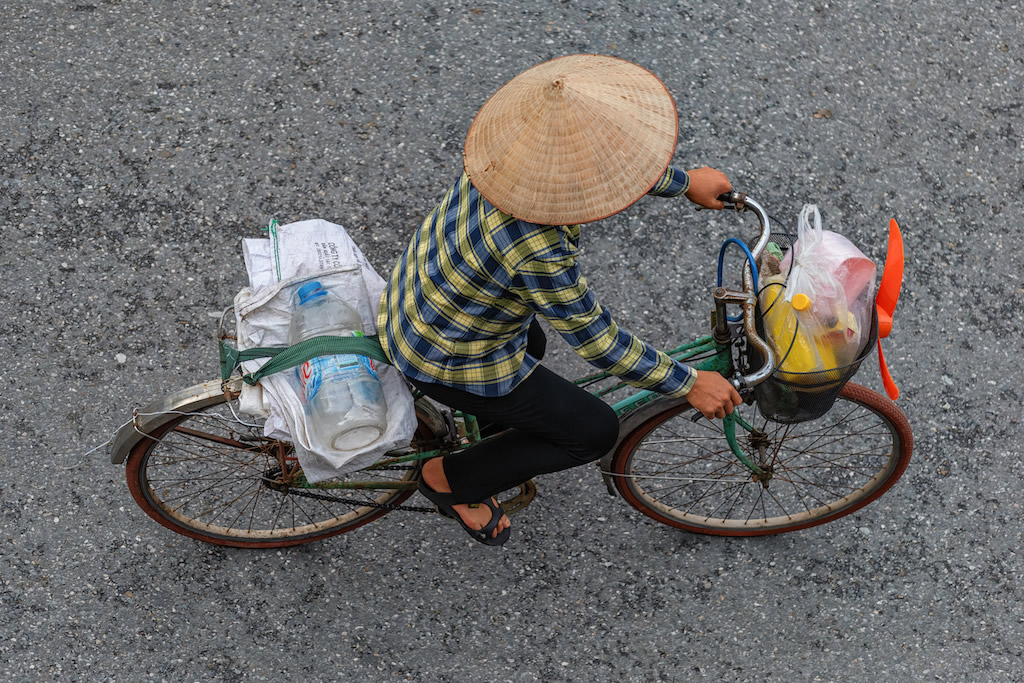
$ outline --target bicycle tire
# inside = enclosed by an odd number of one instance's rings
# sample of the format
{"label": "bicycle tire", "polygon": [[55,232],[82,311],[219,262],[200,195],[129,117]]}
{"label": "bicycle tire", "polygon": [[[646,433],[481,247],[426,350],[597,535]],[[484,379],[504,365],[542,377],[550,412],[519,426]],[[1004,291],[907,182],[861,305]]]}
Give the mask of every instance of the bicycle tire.
{"label": "bicycle tire", "polygon": [[[126,480],[136,504],[162,526],[199,541],[238,548],[276,548],[318,541],[359,528],[391,511],[387,508],[331,502],[300,495],[303,491],[267,485],[273,474],[280,474],[277,449],[292,451],[292,444],[263,437],[262,425],[242,425],[228,405],[229,398],[221,396],[219,400],[205,398],[179,408],[181,416],[158,427],[131,448],[126,465]],[[357,498],[376,505],[398,505],[414,493],[414,488],[311,490],[315,494],[328,494],[337,498]],[[402,470],[361,471],[340,479],[405,483],[418,481],[420,463],[415,461]],[[436,437],[421,413],[422,407],[417,403],[418,430],[416,442],[435,447]]]}
{"label": "bicycle tire", "polygon": [[[609,464],[617,491],[633,507],[656,521],[695,533],[730,536],[768,535],[802,529],[834,521],[871,503],[893,486],[910,463],[913,444],[912,430],[904,414],[890,400],[865,387],[848,382],[830,412],[818,420],[797,424],[776,424],[756,415],[756,406],[741,406],[745,419],[765,436],[746,434],[737,427],[737,436],[744,451],[771,473],[766,485],[739,461],[728,447],[720,422],[692,421],[693,409],[685,402],[666,407],[630,431],[619,443]],[[691,449],[685,454],[672,452],[676,442],[686,442]]]}

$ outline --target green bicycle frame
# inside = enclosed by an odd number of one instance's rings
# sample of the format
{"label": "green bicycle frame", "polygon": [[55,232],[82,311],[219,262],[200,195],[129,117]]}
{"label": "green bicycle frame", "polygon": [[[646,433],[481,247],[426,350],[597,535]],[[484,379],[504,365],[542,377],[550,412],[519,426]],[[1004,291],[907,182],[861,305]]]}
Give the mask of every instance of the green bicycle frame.
{"label": "green bicycle frame", "polygon": [[[733,365],[730,345],[717,342],[710,335],[670,350],[665,353],[679,362],[686,362],[696,370],[716,372],[727,377],[733,372]],[[754,474],[762,474],[763,470],[745,454],[740,447],[736,434],[737,423],[746,432],[753,432],[754,428],[734,413],[723,419],[723,428],[728,445],[735,456]],[[327,482],[309,483],[301,478],[291,482],[293,486],[304,488],[329,489],[393,488],[415,488],[416,482]],[[428,459],[446,454],[451,448],[441,448],[382,459],[365,469],[370,470],[400,467],[412,462]],[[646,390],[642,390],[612,404],[612,408],[620,418],[631,413],[646,404],[658,398],[660,394]],[[476,416],[456,411],[455,415],[462,418],[465,431],[464,435],[467,447],[483,441]],[[615,376],[603,371],[574,380],[574,384],[583,387]],[[624,381],[590,392],[597,396],[604,396],[631,386]]]}

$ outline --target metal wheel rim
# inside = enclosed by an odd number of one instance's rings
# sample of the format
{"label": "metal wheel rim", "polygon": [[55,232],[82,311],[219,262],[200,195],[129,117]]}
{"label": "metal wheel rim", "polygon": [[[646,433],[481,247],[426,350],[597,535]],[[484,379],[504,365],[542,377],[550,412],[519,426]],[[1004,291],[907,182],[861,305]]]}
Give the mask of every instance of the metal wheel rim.
{"label": "metal wheel rim", "polygon": [[[683,525],[721,531],[769,531],[775,529],[808,526],[828,520],[857,505],[875,492],[883,482],[891,477],[898,463],[901,450],[901,437],[892,421],[863,402],[852,397],[843,397],[851,405],[850,414],[858,410],[875,422],[878,429],[884,428],[889,440],[887,451],[884,464],[872,476],[845,495],[813,507],[808,507],[795,513],[753,517],[754,507],[745,518],[715,516],[715,511],[697,514],[685,512],[663,502],[645,488],[638,486],[637,481],[662,476],[631,473],[624,476],[626,484],[635,496],[653,509]],[[730,451],[728,467],[738,475],[728,480],[741,491],[744,486],[761,486],[750,478],[750,472],[738,462]],[[651,436],[664,426],[662,422],[648,432],[633,447],[627,459],[624,470],[633,471],[638,452]],[[693,481],[693,478],[682,477],[678,481]],[[777,425],[777,431],[785,429],[787,425]],[[684,415],[692,409],[688,409],[675,416]],[[835,425],[842,424],[845,420],[836,420]],[[725,442],[724,436],[719,435],[721,442]],[[789,459],[798,457],[798,453]]]}
{"label": "metal wheel rim", "polygon": [[[162,444],[166,444],[169,434],[181,434],[176,428],[187,422],[193,422],[207,414],[203,412],[197,412],[172,423],[160,433],[152,435],[159,440],[148,442],[139,470],[147,472],[142,493],[153,509],[173,523],[207,536],[232,541],[265,541],[296,540],[312,536],[320,536],[345,527],[373,514],[378,509],[370,506],[350,507],[345,514],[338,516],[322,502],[272,490],[264,485],[259,477],[277,463],[267,452],[273,442],[257,434],[258,441],[264,443],[264,447],[255,449],[252,458],[244,462],[235,460],[241,470],[250,465],[258,471],[252,472],[247,480],[251,482],[234,500],[250,493],[254,496],[254,505],[259,504],[260,496],[279,496],[279,511],[286,503],[291,505],[292,516],[298,510],[307,516],[305,505],[323,512],[322,519],[311,518],[305,523],[267,529],[239,528],[216,523],[199,519],[201,515],[191,516],[180,511],[185,505],[173,505],[170,498],[154,488],[151,474],[155,459],[165,457],[154,451]],[[367,502],[380,503],[397,502],[407,492],[402,489],[381,489],[382,493]],[[414,481],[417,475],[414,467],[394,482]],[[247,505],[242,507],[241,512],[247,510]]]}

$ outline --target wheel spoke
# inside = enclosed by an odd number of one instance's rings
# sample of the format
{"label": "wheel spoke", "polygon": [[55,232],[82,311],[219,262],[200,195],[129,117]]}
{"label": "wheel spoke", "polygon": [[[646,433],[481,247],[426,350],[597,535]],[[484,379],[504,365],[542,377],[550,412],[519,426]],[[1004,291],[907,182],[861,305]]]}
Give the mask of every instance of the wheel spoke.
{"label": "wheel spoke", "polygon": [[[282,495],[278,497],[278,500],[275,512],[270,523],[270,529],[275,530],[279,528],[278,523],[281,518],[281,515],[284,509],[286,501],[290,497]],[[294,528],[294,519],[292,525]]]}
{"label": "wheel spoke", "polygon": [[[792,514],[788,511],[786,507],[775,494],[773,490],[769,488],[765,489],[765,491],[769,496],[774,501],[782,515],[788,518],[792,518]],[[764,519],[769,519],[767,511],[766,509],[764,512]],[[806,504],[803,509],[807,510]]]}
{"label": "wheel spoke", "polygon": [[740,497],[746,490],[746,483],[742,484],[736,484],[725,488],[724,491],[728,491],[733,488],[736,494],[727,500],[724,500],[705,517],[705,521],[709,520],[719,510],[728,502],[728,506],[725,513],[725,517],[731,517],[731,513],[738,501]]}
{"label": "wheel spoke", "polygon": [[[189,491],[173,496],[162,495],[161,498],[168,503],[172,503],[186,497],[185,501],[173,509],[177,511],[186,506],[191,502],[203,495],[214,491],[218,489],[224,489],[240,482],[248,484],[253,482],[251,478],[235,477],[224,477],[211,483],[203,488],[193,491]],[[183,488],[180,486],[175,488]]]}
{"label": "wheel spoke", "polygon": [[[251,455],[247,458],[241,457],[241,453],[237,454],[233,451],[222,449],[203,451],[191,444],[180,444],[165,440],[162,444],[167,449],[171,449],[171,452],[161,452],[159,460],[159,466],[170,466],[175,465],[182,466],[205,462],[219,465],[223,463],[250,466],[261,454],[266,462],[267,455],[261,452],[243,451]],[[186,455],[177,455],[178,450]]]}
{"label": "wheel spoke", "polygon": [[[700,479],[683,479],[681,483],[674,486],[665,486],[651,491],[651,495],[656,502],[663,502],[669,495],[687,487],[694,482],[710,482],[710,485],[706,491],[710,490],[716,485],[726,482],[731,482],[735,480],[714,477],[716,473],[713,471],[706,474]],[[700,502],[705,496],[701,495],[695,499],[695,504]],[[654,496],[655,493],[661,493],[661,496]],[[747,483],[741,481],[740,484]]]}

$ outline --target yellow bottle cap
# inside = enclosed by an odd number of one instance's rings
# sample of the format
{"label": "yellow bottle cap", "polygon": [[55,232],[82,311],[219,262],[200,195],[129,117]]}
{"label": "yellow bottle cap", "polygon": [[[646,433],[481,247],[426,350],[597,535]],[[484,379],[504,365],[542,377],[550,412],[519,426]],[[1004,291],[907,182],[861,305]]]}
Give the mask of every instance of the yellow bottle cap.
{"label": "yellow bottle cap", "polygon": [[803,311],[808,309],[811,305],[811,301],[808,296],[802,293],[797,293],[793,298],[791,304],[793,308],[798,311]]}

